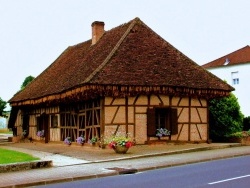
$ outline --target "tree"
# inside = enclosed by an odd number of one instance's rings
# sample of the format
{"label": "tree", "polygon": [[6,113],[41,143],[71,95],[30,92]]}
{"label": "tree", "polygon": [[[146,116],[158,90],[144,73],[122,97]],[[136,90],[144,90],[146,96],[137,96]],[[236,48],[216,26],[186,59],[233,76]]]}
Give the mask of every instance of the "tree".
{"label": "tree", "polygon": [[244,117],[240,110],[240,107],[237,99],[234,94],[231,93],[228,97],[227,97],[216,99],[209,101],[209,115],[210,123],[209,121],[210,131],[210,138],[213,140],[218,141],[222,141],[228,136],[233,133],[237,132],[242,131],[243,127],[243,117]]}
{"label": "tree", "polygon": [[0,97],[0,116],[5,116],[5,112],[4,114],[5,111],[4,110],[6,107],[7,102],[2,100]]}
{"label": "tree", "polygon": [[30,75],[31,76],[26,77],[24,81],[21,86],[21,90],[23,90],[34,78],[34,77]]}

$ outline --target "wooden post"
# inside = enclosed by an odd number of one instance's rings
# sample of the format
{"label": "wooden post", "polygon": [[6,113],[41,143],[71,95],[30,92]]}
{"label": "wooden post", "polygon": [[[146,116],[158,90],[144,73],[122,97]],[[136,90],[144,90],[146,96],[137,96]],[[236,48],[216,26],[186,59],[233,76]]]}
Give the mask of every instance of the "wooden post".
{"label": "wooden post", "polygon": [[125,116],[126,130],[126,135],[128,132],[128,98],[126,95],[125,100]]}
{"label": "wooden post", "polygon": [[101,136],[104,136],[105,128],[105,113],[104,102],[105,98],[104,97],[100,99],[100,132]]}
{"label": "wooden post", "polygon": [[191,97],[189,97],[189,108],[188,112],[189,110],[188,115],[189,113],[188,122],[189,120],[188,125],[188,141],[192,140],[191,139]]}
{"label": "wooden post", "polygon": [[211,141],[209,137],[210,126],[209,125],[209,102],[210,101],[206,100],[206,104],[207,108],[206,107],[207,119],[207,142],[210,143],[211,143]]}

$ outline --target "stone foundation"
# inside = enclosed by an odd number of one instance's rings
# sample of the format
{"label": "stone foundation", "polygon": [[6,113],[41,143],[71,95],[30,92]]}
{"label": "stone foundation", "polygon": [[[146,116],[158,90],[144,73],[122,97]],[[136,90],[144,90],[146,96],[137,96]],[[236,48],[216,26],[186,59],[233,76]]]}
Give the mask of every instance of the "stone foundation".
{"label": "stone foundation", "polygon": [[0,173],[16,171],[28,170],[32,169],[43,168],[51,167],[53,166],[53,162],[51,161],[42,161],[38,160],[40,161],[36,161],[26,162],[18,163],[4,164],[0,165]]}

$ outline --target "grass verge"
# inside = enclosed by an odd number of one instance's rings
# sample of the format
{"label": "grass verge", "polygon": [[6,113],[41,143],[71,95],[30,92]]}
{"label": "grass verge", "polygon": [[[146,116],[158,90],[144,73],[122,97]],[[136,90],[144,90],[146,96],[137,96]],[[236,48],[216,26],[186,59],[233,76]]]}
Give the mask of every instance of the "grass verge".
{"label": "grass verge", "polygon": [[12,134],[14,133],[10,130],[6,128],[0,128],[0,133],[8,134]]}
{"label": "grass verge", "polygon": [[31,155],[24,153],[16,151],[0,148],[0,164],[6,164],[11,163],[24,162],[38,160],[40,159],[36,157],[34,157]]}

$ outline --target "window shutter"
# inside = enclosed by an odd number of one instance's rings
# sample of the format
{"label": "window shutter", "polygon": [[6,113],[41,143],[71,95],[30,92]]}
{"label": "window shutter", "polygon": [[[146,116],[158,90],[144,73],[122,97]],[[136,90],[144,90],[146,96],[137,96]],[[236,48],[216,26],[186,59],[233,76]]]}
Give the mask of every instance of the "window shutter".
{"label": "window shutter", "polygon": [[178,124],[177,120],[178,118],[177,109],[173,108],[171,108],[170,112],[170,116],[171,130],[171,135],[174,135],[178,134]]}
{"label": "window shutter", "polygon": [[156,134],[155,119],[155,111],[154,107],[152,110],[152,108],[148,108],[147,111],[147,136],[155,136]]}

